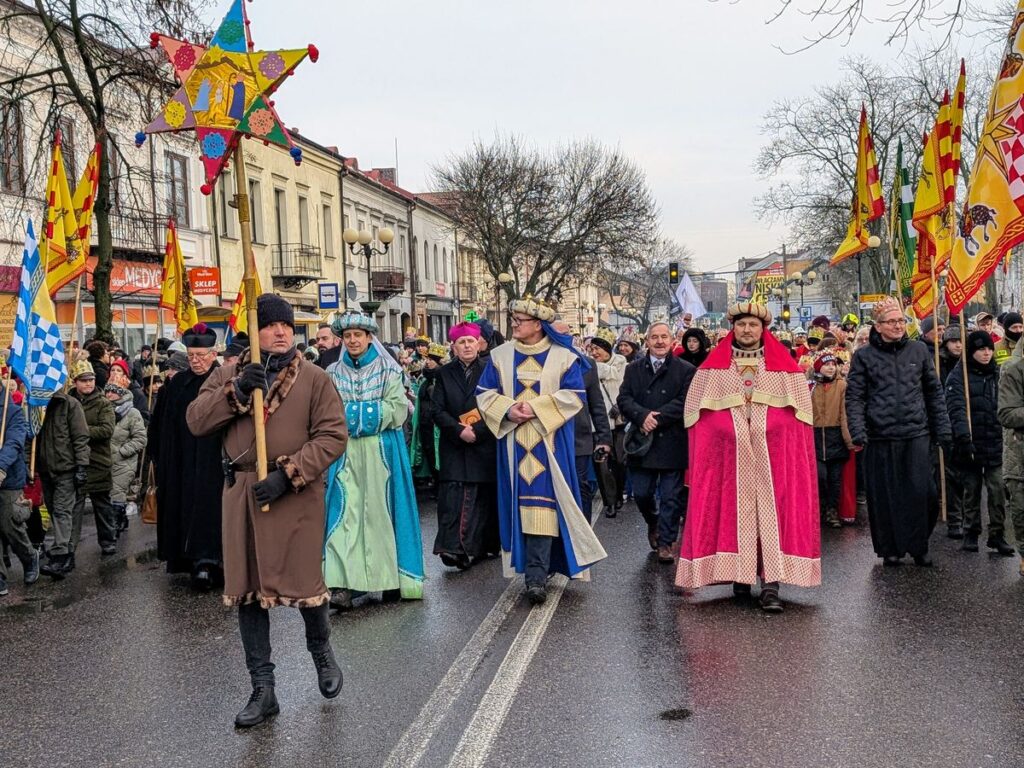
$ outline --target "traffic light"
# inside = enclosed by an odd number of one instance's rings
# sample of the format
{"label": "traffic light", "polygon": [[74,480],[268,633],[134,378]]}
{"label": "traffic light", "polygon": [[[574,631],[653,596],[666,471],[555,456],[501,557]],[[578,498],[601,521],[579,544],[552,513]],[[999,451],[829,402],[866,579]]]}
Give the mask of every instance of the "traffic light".
{"label": "traffic light", "polygon": [[784,304],[782,310],[781,319],[787,324],[789,323],[791,316],[790,306],[788,304]]}
{"label": "traffic light", "polygon": [[678,262],[670,262],[668,266],[669,270],[669,279],[670,285],[674,286],[679,283],[679,267]]}

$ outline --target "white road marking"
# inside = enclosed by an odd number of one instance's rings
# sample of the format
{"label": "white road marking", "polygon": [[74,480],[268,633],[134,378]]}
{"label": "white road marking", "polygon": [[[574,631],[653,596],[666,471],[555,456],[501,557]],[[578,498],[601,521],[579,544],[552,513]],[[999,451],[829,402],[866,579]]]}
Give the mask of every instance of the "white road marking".
{"label": "white road marking", "polygon": [[532,660],[537,650],[560,600],[568,580],[560,575],[549,580],[549,589],[546,602],[531,611],[512,644],[489,687],[483,696],[473,717],[461,738],[447,768],[478,768],[484,765]]}
{"label": "white road marking", "polygon": [[483,658],[494,637],[519,599],[523,588],[519,580],[512,580],[468,642],[460,652],[413,722],[406,730],[384,763],[385,768],[414,768],[425,754],[433,736]]}

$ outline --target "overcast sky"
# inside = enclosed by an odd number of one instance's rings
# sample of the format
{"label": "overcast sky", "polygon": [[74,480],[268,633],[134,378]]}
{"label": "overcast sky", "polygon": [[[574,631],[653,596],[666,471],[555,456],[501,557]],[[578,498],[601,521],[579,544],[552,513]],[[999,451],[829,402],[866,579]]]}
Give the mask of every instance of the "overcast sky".
{"label": "overcast sky", "polygon": [[[623,0],[372,0],[259,0],[247,6],[257,49],[300,47],[312,41],[322,51],[318,64],[304,63],[275,97],[283,121],[321,144],[338,146],[343,155],[358,157],[361,167],[394,165],[397,138],[400,184],[416,192],[429,190],[429,166],[497,132],[521,133],[542,147],[586,136],[620,148],[644,168],[661,208],[664,233],[692,248],[699,270],[729,268],[737,258],[765,253],[786,240],[784,226],[768,227],[755,217],[751,200],[767,186],[751,169],[761,143],[760,120],[774,100],[808,94],[814,85],[837,79],[840,58],[857,53],[888,61],[900,53],[884,46],[886,27],[865,24],[847,47],[830,42],[796,55],[784,55],[776,46],[794,48],[813,30],[806,18],[793,14],[765,26],[776,1]],[[886,0],[869,0],[868,5],[884,12]]]}

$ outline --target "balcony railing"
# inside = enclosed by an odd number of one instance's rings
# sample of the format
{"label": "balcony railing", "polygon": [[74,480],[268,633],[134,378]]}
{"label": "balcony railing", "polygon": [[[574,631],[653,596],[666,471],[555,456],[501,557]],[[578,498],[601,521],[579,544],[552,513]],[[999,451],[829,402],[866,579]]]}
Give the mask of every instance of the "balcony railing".
{"label": "balcony railing", "polygon": [[287,288],[297,288],[321,278],[322,274],[321,250],[318,246],[296,243],[272,245],[272,278],[281,280]]}
{"label": "balcony railing", "polygon": [[455,287],[457,294],[461,301],[472,302],[476,302],[478,299],[478,289],[476,284],[468,282],[458,282]]}
{"label": "balcony railing", "polygon": [[151,212],[120,208],[116,211],[111,211],[109,217],[113,248],[118,251],[154,255],[164,252],[167,217],[155,217]]}
{"label": "balcony railing", "polygon": [[406,276],[400,268],[380,268],[371,271],[371,286],[375,298],[384,299],[404,292]]}

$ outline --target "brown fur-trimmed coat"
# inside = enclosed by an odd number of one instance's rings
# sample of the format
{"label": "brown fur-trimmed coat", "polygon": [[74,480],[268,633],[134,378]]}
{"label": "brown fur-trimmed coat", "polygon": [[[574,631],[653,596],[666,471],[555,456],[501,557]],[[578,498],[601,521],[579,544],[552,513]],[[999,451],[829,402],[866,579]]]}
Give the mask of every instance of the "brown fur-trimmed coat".
{"label": "brown fur-trimmed coat", "polygon": [[257,600],[264,606],[316,606],[330,598],[321,573],[325,523],[323,472],[344,452],[348,437],[342,402],[326,374],[299,354],[276,376],[265,402],[267,454],[272,470],[275,465],[287,473],[293,488],[263,512],[257,505],[251,488],[257,480],[255,469],[255,430],[250,408],[237,401],[235,386],[236,370],[248,363],[248,356],[213,372],[186,413],[189,426],[195,435],[207,435],[222,429],[226,454],[237,464],[252,471],[236,471],[236,483],[223,491],[224,602],[230,606]]}

